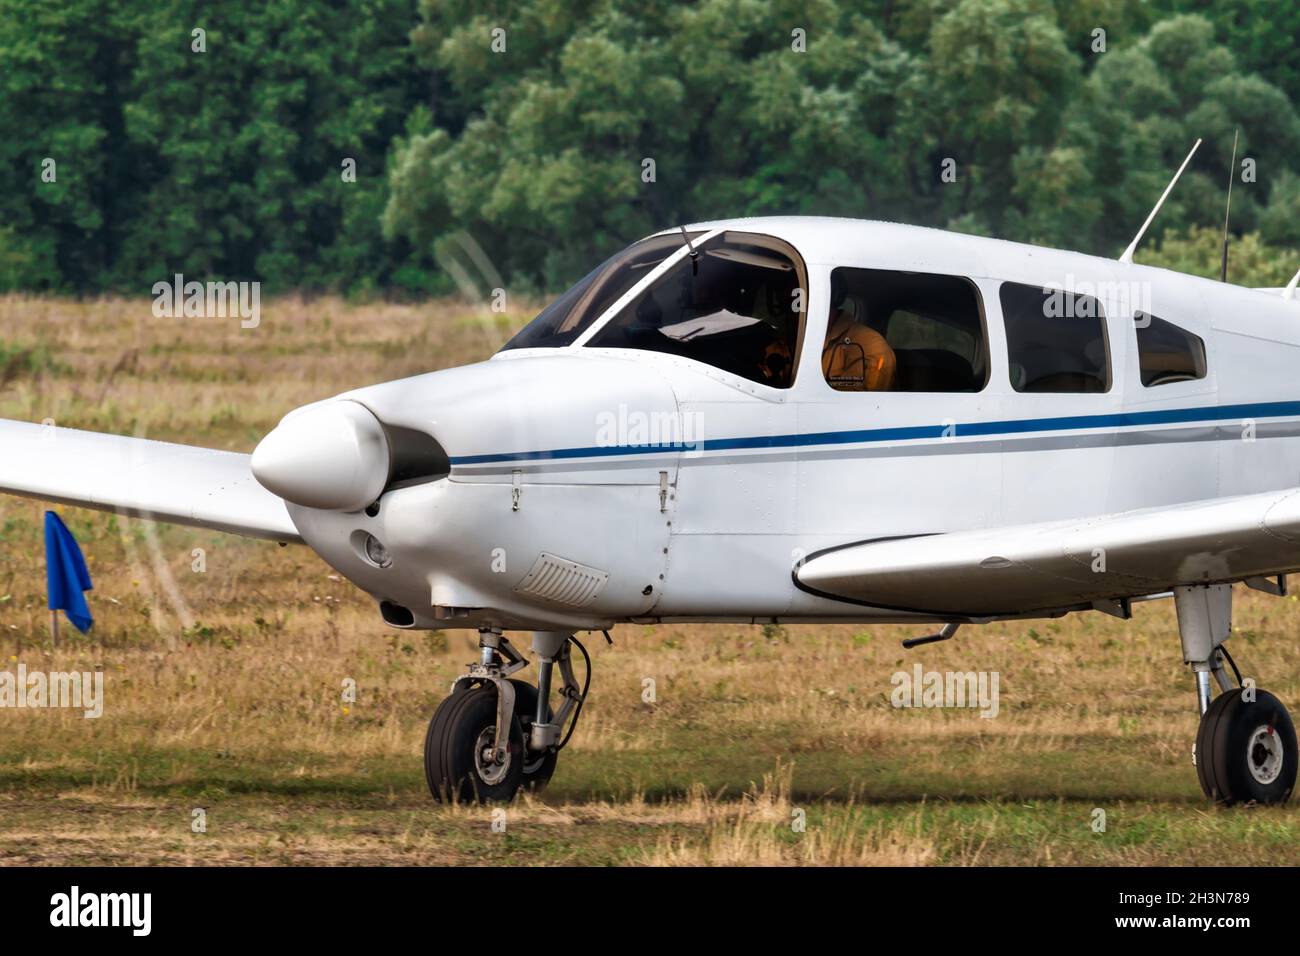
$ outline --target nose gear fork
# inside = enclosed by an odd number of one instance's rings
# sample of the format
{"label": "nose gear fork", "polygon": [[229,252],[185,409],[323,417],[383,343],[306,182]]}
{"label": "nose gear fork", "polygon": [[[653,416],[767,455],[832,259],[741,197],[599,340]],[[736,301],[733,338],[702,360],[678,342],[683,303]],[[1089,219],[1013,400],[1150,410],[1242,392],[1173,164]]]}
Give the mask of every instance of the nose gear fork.
{"label": "nose gear fork", "polygon": [[452,686],[453,695],[464,685],[490,683],[496,688],[497,700],[495,731],[490,746],[490,761],[499,766],[506,762],[509,749],[510,723],[514,715],[515,701],[515,686],[507,677],[524,667],[529,663],[504,636],[499,628],[485,628],[479,630],[480,662],[468,666],[466,674],[458,677]]}

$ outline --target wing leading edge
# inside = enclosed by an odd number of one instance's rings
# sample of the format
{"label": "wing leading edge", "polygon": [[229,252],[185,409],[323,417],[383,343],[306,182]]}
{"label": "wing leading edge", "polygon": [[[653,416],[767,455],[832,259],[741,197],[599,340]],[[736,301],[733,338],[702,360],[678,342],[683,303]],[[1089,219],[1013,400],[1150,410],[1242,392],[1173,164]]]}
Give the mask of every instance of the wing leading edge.
{"label": "wing leading edge", "polygon": [[1300,568],[1300,488],[1064,521],[854,543],[812,554],[795,570],[795,583],[805,590],[825,597],[878,607],[964,618],[1004,617],[1090,606],[1095,602],[1141,597],[1188,585],[1232,582],[1293,572]]}
{"label": "wing leading edge", "polygon": [[302,541],[282,500],[257,484],[249,467],[250,455],[149,440],[12,421],[0,420],[0,492],[95,509],[119,512],[142,518],[207,528],[246,536],[286,542]]}

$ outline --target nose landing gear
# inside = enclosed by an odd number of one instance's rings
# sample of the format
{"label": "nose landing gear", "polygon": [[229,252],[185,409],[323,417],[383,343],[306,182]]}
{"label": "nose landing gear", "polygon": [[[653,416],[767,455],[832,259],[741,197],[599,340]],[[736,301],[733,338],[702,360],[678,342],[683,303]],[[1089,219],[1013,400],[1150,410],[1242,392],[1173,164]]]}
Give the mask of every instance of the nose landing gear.
{"label": "nose landing gear", "polygon": [[[1242,803],[1275,804],[1286,802],[1293,791],[1297,775],[1297,736],[1289,713],[1275,696],[1243,680],[1226,648],[1221,646],[1230,633],[1231,607],[1230,585],[1177,588],[1175,594],[1184,658],[1196,674],[1198,701],[1202,715],[1193,752],[1199,781],[1206,796],[1223,805]],[[1223,692],[1211,701],[1211,675]],[[1224,669],[1225,660],[1231,667],[1238,685],[1232,685]]]}
{"label": "nose landing gear", "polygon": [[[535,791],[542,789],[554,774],[559,752],[571,737],[590,683],[590,656],[573,635],[565,632],[534,632],[532,650],[539,655],[539,686],[509,676],[528,664],[498,629],[480,630],[481,659],[453,684],[452,694],[441,703],[431,720],[425,742],[425,776],[434,799],[441,801],[509,802],[521,787]],[[587,662],[586,680],[580,691],[572,666],[570,645],[577,646]],[[549,701],[554,665],[560,665],[562,701],[558,711],[553,711]],[[561,732],[567,723],[569,728],[561,740]]]}

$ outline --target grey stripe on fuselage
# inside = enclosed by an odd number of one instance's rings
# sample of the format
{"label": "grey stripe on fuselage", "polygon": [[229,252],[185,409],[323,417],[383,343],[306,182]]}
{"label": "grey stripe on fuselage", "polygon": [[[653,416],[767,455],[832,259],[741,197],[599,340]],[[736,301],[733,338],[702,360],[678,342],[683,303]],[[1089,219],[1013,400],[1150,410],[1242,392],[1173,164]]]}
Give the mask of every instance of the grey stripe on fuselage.
{"label": "grey stripe on fuselage", "polygon": [[[1134,431],[1020,437],[1011,436],[985,440],[945,440],[878,446],[847,445],[833,448],[792,448],[774,452],[680,454],[680,463],[684,468],[744,463],[921,457],[957,454],[1006,453],[1243,440],[1243,427],[1234,424],[1155,429]],[[515,470],[525,474],[536,473],[604,471],[651,468],[659,462],[669,466],[678,460],[678,453],[673,453],[600,460],[555,460],[454,467],[453,474],[466,476],[511,475]],[[1254,438],[1259,439],[1300,437],[1300,421],[1285,422],[1262,422],[1255,425]]]}

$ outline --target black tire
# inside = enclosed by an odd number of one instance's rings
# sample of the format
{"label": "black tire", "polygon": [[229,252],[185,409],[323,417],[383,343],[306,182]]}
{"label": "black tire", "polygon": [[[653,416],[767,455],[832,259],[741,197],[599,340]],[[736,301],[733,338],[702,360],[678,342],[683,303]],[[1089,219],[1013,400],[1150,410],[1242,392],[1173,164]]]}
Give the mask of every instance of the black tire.
{"label": "black tire", "polygon": [[1216,698],[1201,719],[1196,742],[1196,760],[1198,777],[1205,794],[1217,803],[1227,805],[1242,803],[1277,804],[1285,802],[1291,795],[1297,777],[1297,739],[1293,723],[1286,709],[1273,694],[1256,689],[1254,702],[1243,699],[1243,690],[1235,689]]}
{"label": "black tire", "polygon": [[[555,771],[559,754],[553,750],[541,755],[535,755],[525,751],[525,759],[522,770],[522,786],[529,791],[536,793],[544,789]],[[516,691],[515,706],[515,715],[521,726],[524,740],[526,744],[536,713],[538,691],[535,686],[519,679],[509,679]],[[553,715],[548,706],[548,720]]]}
{"label": "black tire", "polygon": [[488,685],[457,691],[443,701],[431,720],[425,741],[425,769],[427,783],[434,798],[442,802],[508,802],[515,796],[522,778],[523,733],[518,720],[512,718],[505,764],[499,767],[488,764],[475,756],[482,742],[490,743],[495,733],[497,698],[495,687]]}

